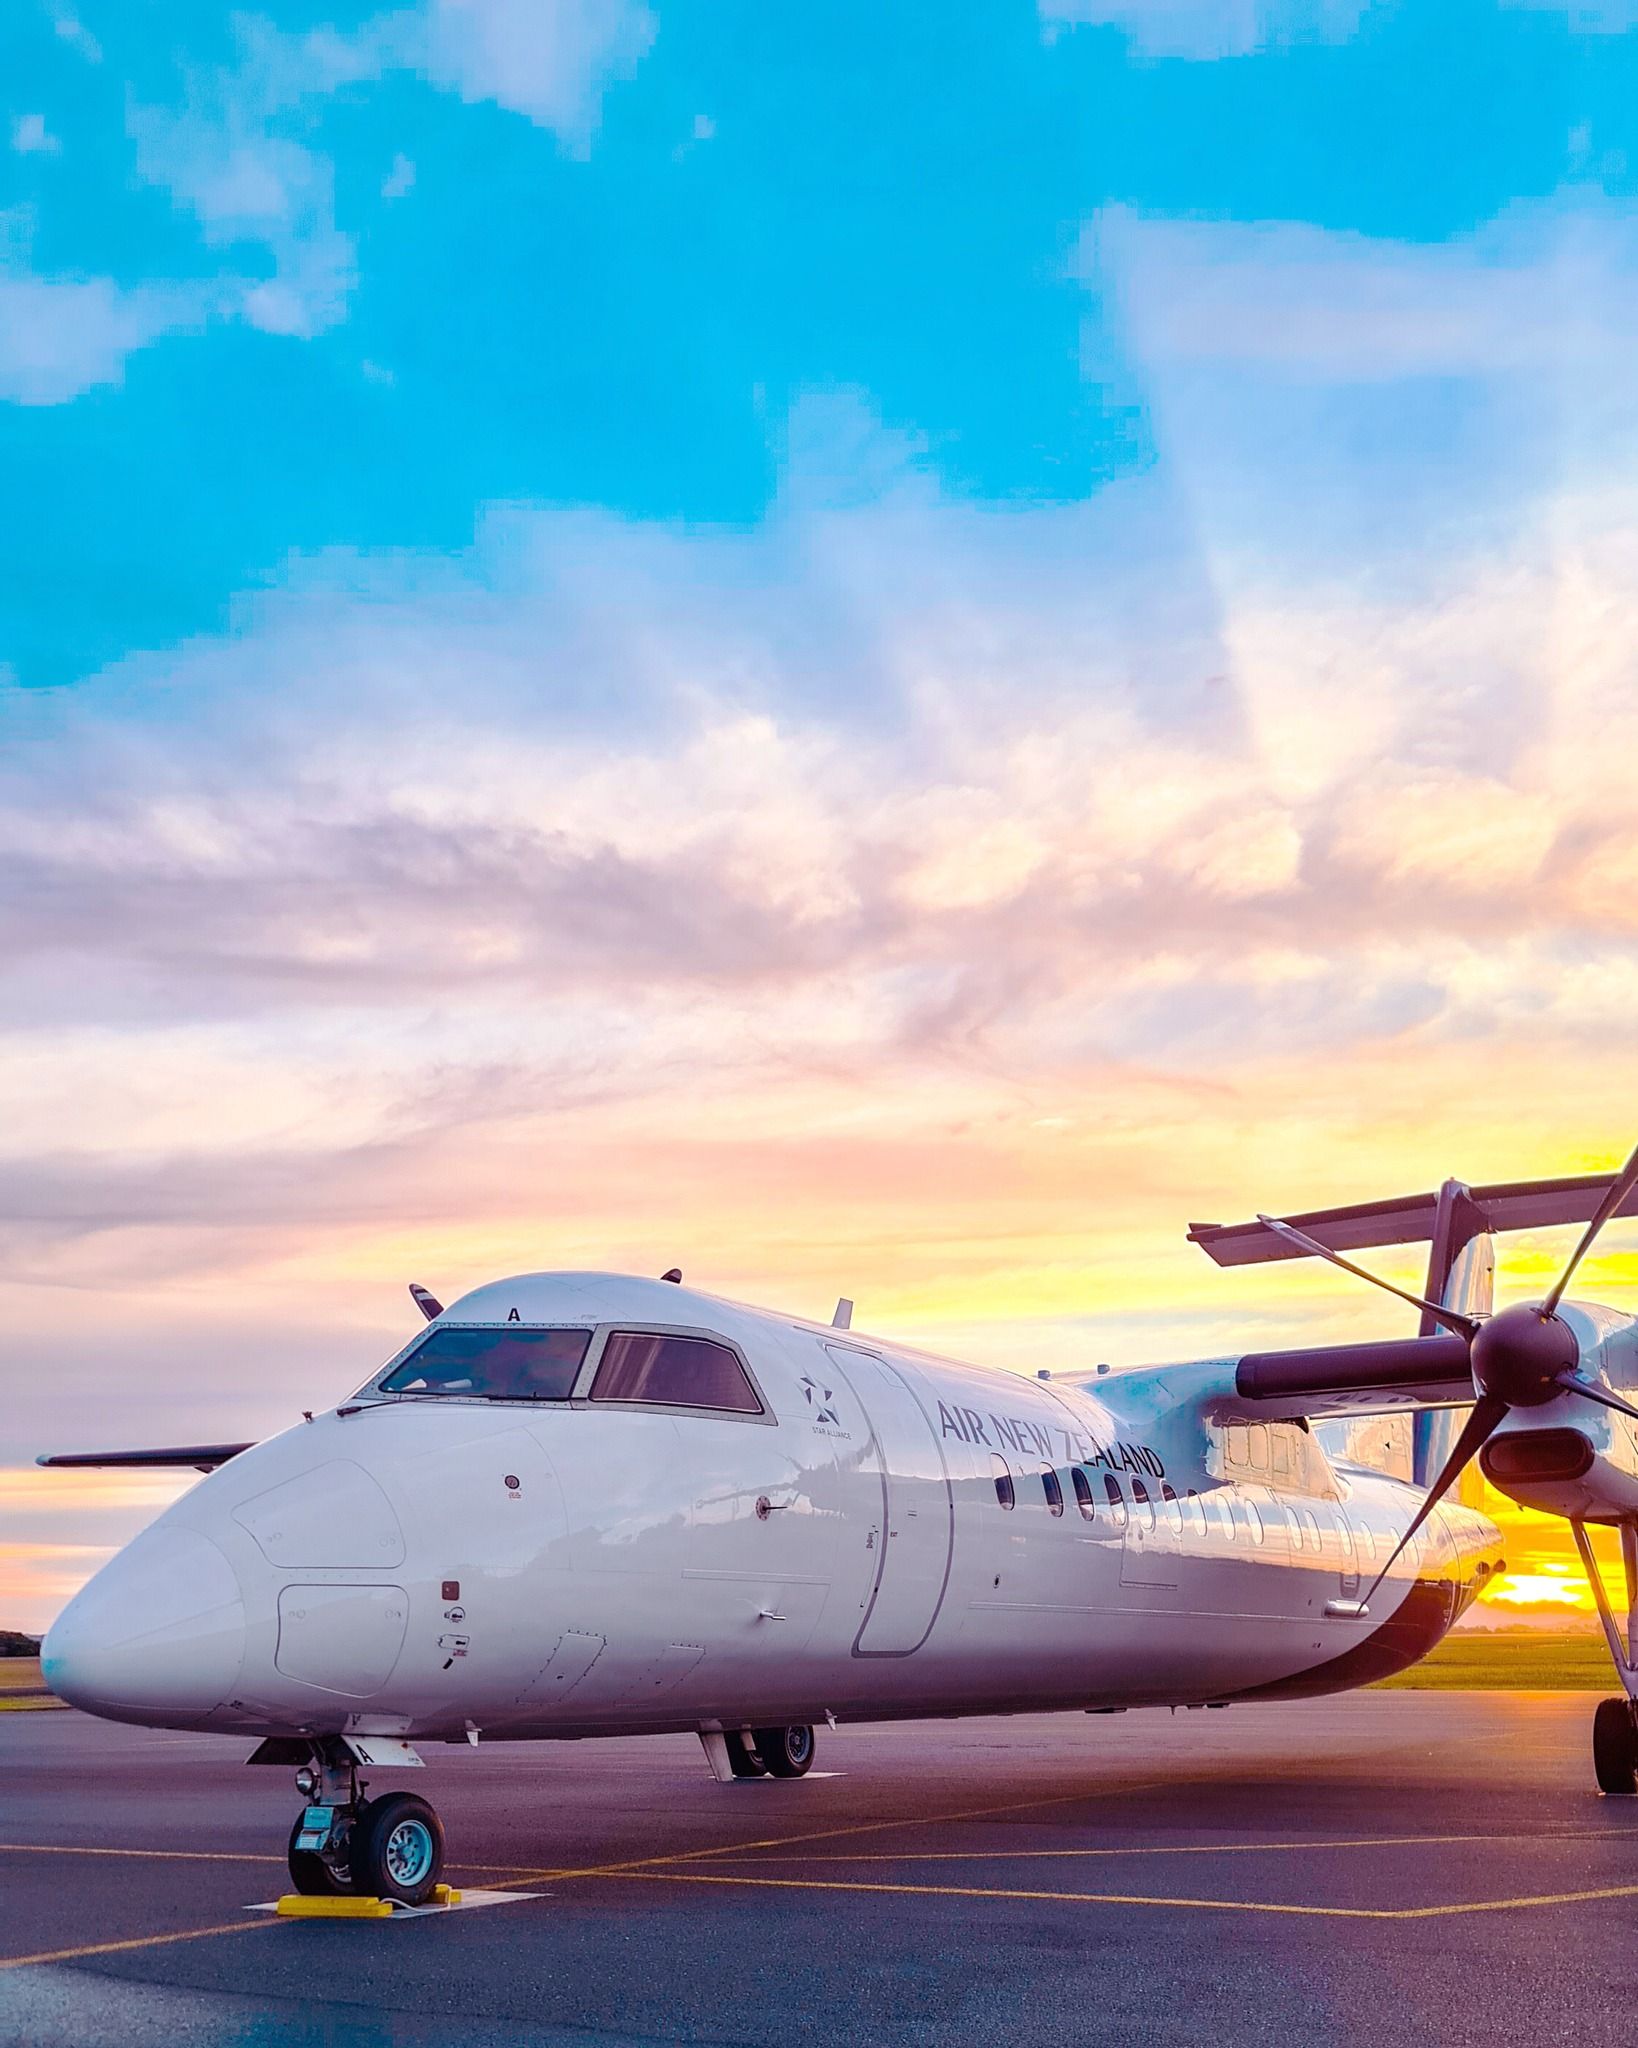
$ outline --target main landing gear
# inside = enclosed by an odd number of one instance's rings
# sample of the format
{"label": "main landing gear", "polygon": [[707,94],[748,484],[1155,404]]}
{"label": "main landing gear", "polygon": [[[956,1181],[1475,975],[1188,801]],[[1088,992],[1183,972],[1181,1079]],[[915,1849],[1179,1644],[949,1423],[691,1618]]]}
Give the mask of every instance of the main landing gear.
{"label": "main landing gear", "polygon": [[[800,1778],[810,1770],[816,1748],[812,1725],[797,1724],[789,1726],[748,1730],[723,1730],[721,1737],[732,1778],[772,1777],[789,1779]],[[703,1737],[709,1758],[712,1748],[711,1740]]]}
{"label": "main landing gear", "polygon": [[1628,1612],[1625,1632],[1617,1621],[1583,1522],[1572,1518],[1571,1529],[1594,1596],[1615,1671],[1624,1688],[1623,1695],[1602,1700],[1594,1712],[1593,1751],[1596,1780],[1605,1795],[1626,1796],[1638,1795],[1638,1659],[1633,1654],[1638,1645],[1638,1525],[1624,1520],[1620,1527]]}
{"label": "main landing gear", "polygon": [[1622,1696],[1603,1699],[1595,1710],[1593,1726],[1593,1751],[1596,1777],[1601,1791],[1608,1795],[1624,1796],[1638,1794],[1638,1721],[1632,1700]]}
{"label": "main landing gear", "polygon": [[414,1794],[396,1791],[368,1800],[353,1758],[339,1745],[320,1745],[314,1762],[297,1770],[296,1787],[307,1803],[292,1829],[287,1857],[295,1891],[309,1895],[378,1897],[418,1906],[431,1896],[441,1874],[444,1857],[444,1830],[432,1806]]}

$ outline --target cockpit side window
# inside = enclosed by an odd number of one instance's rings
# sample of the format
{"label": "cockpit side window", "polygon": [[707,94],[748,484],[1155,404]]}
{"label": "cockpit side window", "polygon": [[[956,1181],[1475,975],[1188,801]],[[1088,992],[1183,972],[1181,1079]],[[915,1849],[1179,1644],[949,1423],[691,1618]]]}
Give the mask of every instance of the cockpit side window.
{"label": "cockpit side window", "polygon": [[650,1332],[614,1331],[608,1336],[591,1390],[591,1400],[702,1408],[760,1414],[763,1407],[736,1353],[727,1345],[702,1338]]}
{"label": "cockpit side window", "polygon": [[379,1385],[385,1394],[443,1395],[504,1400],[559,1401],[568,1399],[592,1338],[587,1328],[467,1327],[440,1324],[429,1329],[419,1345]]}

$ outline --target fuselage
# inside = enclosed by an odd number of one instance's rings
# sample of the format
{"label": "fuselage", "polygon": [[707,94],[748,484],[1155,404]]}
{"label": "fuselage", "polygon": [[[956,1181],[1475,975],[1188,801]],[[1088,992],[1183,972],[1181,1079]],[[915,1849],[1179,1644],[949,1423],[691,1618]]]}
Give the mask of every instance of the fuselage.
{"label": "fuselage", "polygon": [[[1423,1655],[1500,1561],[1497,1530],[1467,1509],[1441,1508],[1359,1620],[1325,1614],[1374,1577],[1417,1507],[1417,1490],[1380,1472],[1330,1461],[1303,1425],[1221,1420],[1210,1392],[1232,1387],[1232,1359],[1144,1373],[1020,1378],[739,1305],[666,1283],[596,1274],[545,1274],[498,1282],[462,1298],[352,1399],[243,1453],[195,1486],[76,1595],[46,1641],[47,1678],[66,1698],[113,1719],[229,1732],[525,1738],[1046,1709],[1205,1704],[1360,1684]],[[484,1394],[481,1374],[416,1366],[437,1332],[481,1355],[489,1332],[567,1361],[550,1395]],[[691,1380],[665,1381],[666,1357],[688,1357]]]}

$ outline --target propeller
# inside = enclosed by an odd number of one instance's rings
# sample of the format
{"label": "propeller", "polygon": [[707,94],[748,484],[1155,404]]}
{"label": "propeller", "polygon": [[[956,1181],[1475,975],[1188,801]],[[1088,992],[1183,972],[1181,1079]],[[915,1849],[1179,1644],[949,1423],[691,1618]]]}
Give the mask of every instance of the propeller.
{"label": "propeller", "polygon": [[1291,1224],[1263,1215],[1259,1221],[1289,1241],[1418,1308],[1467,1341],[1476,1401],[1449,1455],[1401,1539],[1353,1611],[1362,1614],[1408,1545],[1463,1471],[1513,1409],[1537,1407],[1568,1393],[1638,1420],[1638,1409],[1601,1386],[1592,1386],[1579,1377],[1580,1344],[1557,1310],[1572,1276],[1604,1226],[1638,1185],[1637,1147],[1603,1197],[1561,1274],[1541,1304],[1514,1305],[1481,1322],[1404,1290],[1344,1258]]}

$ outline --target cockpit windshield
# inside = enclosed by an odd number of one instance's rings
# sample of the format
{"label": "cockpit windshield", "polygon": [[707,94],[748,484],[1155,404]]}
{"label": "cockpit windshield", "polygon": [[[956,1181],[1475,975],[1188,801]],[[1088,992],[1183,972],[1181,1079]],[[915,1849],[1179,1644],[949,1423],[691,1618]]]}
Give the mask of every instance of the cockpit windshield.
{"label": "cockpit windshield", "polygon": [[443,1395],[509,1400],[567,1400],[592,1338],[590,1329],[438,1326],[429,1330],[417,1348],[380,1383],[379,1391],[388,1394]]}

